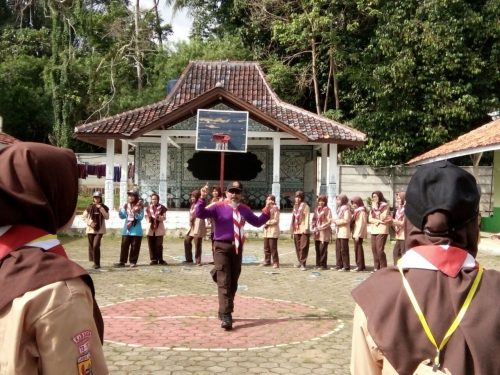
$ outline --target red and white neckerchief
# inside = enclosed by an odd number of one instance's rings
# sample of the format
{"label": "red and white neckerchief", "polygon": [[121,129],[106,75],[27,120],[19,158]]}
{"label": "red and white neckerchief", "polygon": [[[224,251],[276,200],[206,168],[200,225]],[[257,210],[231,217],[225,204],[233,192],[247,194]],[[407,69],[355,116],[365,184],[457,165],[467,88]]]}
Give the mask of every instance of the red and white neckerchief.
{"label": "red and white neckerchief", "polygon": [[11,252],[22,247],[32,247],[41,248],[48,252],[54,253],[63,256],[67,258],[67,255],[56,235],[50,234],[44,230],[26,225],[16,225],[12,226],[6,226],[0,227],[0,259],[2,259]]}
{"label": "red and white neckerchief", "polygon": [[328,215],[329,209],[327,206],[326,206],[319,208],[321,207],[316,208],[315,212],[316,220],[316,226],[318,227],[326,221],[326,216]]}
{"label": "red and white neckerchief", "polygon": [[156,205],[150,205],[148,209],[149,211],[149,215],[153,220],[151,227],[151,228],[153,231],[157,229],[158,225],[157,217],[156,215],[162,205],[158,204]]}
{"label": "red and white neckerchief", "polygon": [[134,207],[135,206],[130,203],[126,203],[125,209],[127,214],[127,225],[128,229],[130,229],[135,219]]}
{"label": "red and white neckerchief", "polygon": [[337,218],[341,218],[345,212],[349,209],[347,205],[344,205],[340,206],[337,210]]}
{"label": "red and white neckerchief", "polygon": [[378,209],[371,208],[371,214],[373,218],[375,218],[389,205],[385,202],[380,202],[379,205]]}
{"label": "red and white neckerchief", "polygon": [[363,206],[359,207],[354,210],[353,217],[354,222],[362,211],[366,211],[366,208]]}
{"label": "red and white neckerchief", "polygon": [[462,268],[473,269],[478,267],[478,264],[472,255],[460,248],[448,245],[424,245],[422,246],[417,246],[407,251],[400,260],[398,264],[404,269],[417,269],[438,270],[451,277],[456,277]]}
{"label": "red and white neckerchief", "polygon": [[233,228],[235,244],[235,250],[237,255],[239,252],[240,245],[243,241],[244,237],[244,228],[243,230],[244,221],[239,212],[238,207],[232,207],[231,205],[231,207],[233,211]]}
{"label": "red and white neckerchief", "polygon": [[296,231],[298,229],[301,222],[303,210],[304,210],[305,204],[306,203],[302,202],[301,203],[299,206],[295,205],[294,206],[292,214],[293,222],[294,225],[293,226]]}
{"label": "red and white neckerchief", "polygon": [[[394,219],[398,221],[402,221],[403,220],[405,215],[404,212],[404,205],[403,205],[397,209],[395,215]],[[402,226],[398,226],[394,225],[395,231],[398,235],[400,233],[403,228]]]}

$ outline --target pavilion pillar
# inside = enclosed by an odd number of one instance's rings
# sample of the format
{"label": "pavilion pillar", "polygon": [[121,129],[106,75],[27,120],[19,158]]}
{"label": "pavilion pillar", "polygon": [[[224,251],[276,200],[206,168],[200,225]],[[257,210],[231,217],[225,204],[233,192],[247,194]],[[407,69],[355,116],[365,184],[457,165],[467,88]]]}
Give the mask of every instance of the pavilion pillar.
{"label": "pavilion pillar", "polygon": [[160,155],[160,163],[159,184],[159,188],[158,193],[162,202],[163,202],[166,207],[168,203],[168,185],[167,181],[168,177],[168,137],[166,132],[162,132],[161,136]]}
{"label": "pavilion pillar", "polygon": [[105,187],[104,193],[105,197],[105,204],[109,207],[110,211],[114,209],[114,179],[113,181],[114,173],[114,153],[115,141],[112,139],[106,139],[106,164]]}
{"label": "pavilion pillar", "polygon": [[128,180],[128,141],[124,140],[121,140],[121,150],[122,148],[121,157],[121,168],[120,191],[120,207],[123,207],[127,202]]}
{"label": "pavilion pillar", "polygon": [[272,174],[273,178],[272,189],[272,194],[275,196],[278,207],[280,206],[281,199],[280,186],[280,137],[277,135],[273,135],[273,169]]}
{"label": "pavilion pillar", "polygon": [[326,195],[327,193],[327,171],[328,163],[327,159],[328,155],[328,144],[322,144],[321,147],[321,159],[320,180],[320,192],[318,192],[322,195]]}
{"label": "pavilion pillar", "polygon": [[337,154],[338,149],[336,144],[329,144],[328,170],[328,186],[327,190],[328,200],[328,205],[330,209],[334,212],[336,212],[336,206],[337,184],[338,178],[337,173],[338,169]]}

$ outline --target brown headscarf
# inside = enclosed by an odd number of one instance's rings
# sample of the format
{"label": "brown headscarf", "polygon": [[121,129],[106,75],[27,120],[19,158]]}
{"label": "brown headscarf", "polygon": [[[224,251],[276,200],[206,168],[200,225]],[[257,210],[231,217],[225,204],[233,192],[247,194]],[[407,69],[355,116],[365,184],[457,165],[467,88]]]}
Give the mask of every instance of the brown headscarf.
{"label": "brown headscarf", "polygon": [[[19,142],[0,150],[0,226],[23,224],[39,228],[54,234],[72,219],[75,210],[78,193],[78,178],[75,154],[70,150],[37,143]],[[87,283],[94,297],[94,288],[91,278],[82,267],[62,256],[30,247],[23,247],[12,251],[0,261],[0,285],[10,285],[0,293],[0,309],[6,306],[15,298],[53,282],[80,277]],[[94,317],[101,341],[103,340],[103,320],[95,300],[93,301]]]}
{"label": "brown headscarf", "polygon": [[72,218],[76,206],[78,191],[78,178],[76,158],[71,150],[38,143],[19,142],[0,150],[0,213],[0,226],[20,224],[31,225],[45,230],[54,234]]}
{"label": "brown headscarf", "polygon": [[[427,216],[423,231],[418,228],[409,221],[411,220],[405,220],[405,248],[410,249],[416,246],[423,245],[436,245],[447,244],[458,247],[467,251],[475,258],[478,252],[479,230],[479,219],[476,221],[471,221],[461,228],[450,231],[448,223],[449,219],[447,214],[438,211]],[[438,233],[447,233],[445,236]]]}

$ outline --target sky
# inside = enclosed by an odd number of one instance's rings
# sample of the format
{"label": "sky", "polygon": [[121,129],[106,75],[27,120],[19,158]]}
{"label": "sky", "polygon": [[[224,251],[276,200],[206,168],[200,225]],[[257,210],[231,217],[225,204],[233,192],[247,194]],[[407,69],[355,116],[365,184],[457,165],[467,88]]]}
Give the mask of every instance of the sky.
{"label": "sky", "polygon": [[[172,18],[172,12],[171,7],[166,6],[166,1],[162,0],[164,1],[160,1],[159,10],[161,15],[165,22],[172,24],[173,30],[173,35],[168,39],[174,42],[182,40],[188,40],[191,26],[192,20],[187,14],[186,10],[179,10]],[[147,9],[151,9],[153,5],[153,0],[141,0],[141,8]]]}

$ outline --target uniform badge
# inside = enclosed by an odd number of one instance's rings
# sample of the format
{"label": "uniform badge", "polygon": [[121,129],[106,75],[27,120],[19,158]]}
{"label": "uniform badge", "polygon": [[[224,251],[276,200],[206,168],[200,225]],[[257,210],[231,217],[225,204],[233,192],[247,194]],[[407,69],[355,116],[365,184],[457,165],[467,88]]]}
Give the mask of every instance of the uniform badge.
{"label": "uniform badge", "polygon": [[77,361],[78,374],[81,375],[91,375],[93,374],[92,369],[91,357],[89,353],[79,357]]}

